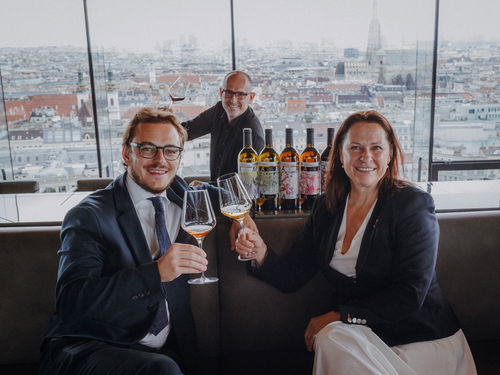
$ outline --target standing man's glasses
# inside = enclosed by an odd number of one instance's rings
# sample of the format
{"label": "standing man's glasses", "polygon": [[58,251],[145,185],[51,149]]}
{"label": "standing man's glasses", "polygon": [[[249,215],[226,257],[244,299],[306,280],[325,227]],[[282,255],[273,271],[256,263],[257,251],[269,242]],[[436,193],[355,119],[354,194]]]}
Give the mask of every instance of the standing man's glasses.
{"label": "standing man's glasses", "polygon": [[222,92],[225,98],[230,99],[234,96],[236,96],[237,99],[242,100],[246,98],[250,93],[237,91],[236,92],[231,90],[225,89],[223,89]]}
{"label": "standing man's glasses", "polygon": [[137,147],[141,156],[147,159],[151,159],[155,158],[160,148],[163,152],[164,158],[169,161],[174,161],[178,159],[183,151],[182,147],[175,146],[173,145],[157,146],[153,144],[148,142],[142,143],[138,143],[130,142],[129,145],[135,147]]}

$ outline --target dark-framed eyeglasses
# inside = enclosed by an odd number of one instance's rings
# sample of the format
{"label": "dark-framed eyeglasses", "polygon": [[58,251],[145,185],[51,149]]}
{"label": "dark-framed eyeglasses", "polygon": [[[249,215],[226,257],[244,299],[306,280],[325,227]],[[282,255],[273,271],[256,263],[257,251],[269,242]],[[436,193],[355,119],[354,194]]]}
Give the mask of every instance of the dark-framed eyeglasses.
{"label": "dark-framed eyeglasses", "polygon": [[246,92],[237,91],[233,91],[228,89],[223,89],[222,92],[224,97],[228,99],[231,99],[235,95],[238,100],[242,100],[246,98],[250,93]]}
{"label": "dark-framed eyeglasses", "polygon": [[159,149],[161,149],[163,153],[165,159],[169,161],[174,161],[178,159],[183,151],[182,147],[175,146],[173,145],[157,146],[149,142],[139,143],[130,142],[129,145],[138,148],[139,153],[142,157],[147,159],[151,159],[155,158],[157,154]]}

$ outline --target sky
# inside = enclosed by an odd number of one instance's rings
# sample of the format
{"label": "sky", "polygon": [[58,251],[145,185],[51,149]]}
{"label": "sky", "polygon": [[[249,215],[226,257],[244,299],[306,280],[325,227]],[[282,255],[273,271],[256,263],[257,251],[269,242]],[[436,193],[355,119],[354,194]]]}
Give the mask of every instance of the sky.
{"label": "sky", "polygon": [[[89,14],[92,45],[105,48],[115,48],[139,51],[153,51],[158,44],[170,39],[176,41],[189,35],[195,35],[201,48],[212,49],[229,45],[230,32],[229,15],[229,0],[87,0]],[[297,42],[317,42],[328,40],[336,47],[343,48],[347,47],[366,48],[369,24],[372,16],[372,0],[234,0],[236,38],[252,45],[262,47],[287,39]],[[35,47],[51,45],[86,46],[83,0],[0,0],[1,17],[0,28],[0,47]],[[385,48],[399,48],[420,41],[432,41],[434,22],[434,0],[378,0],[378,16],[381,26]],[[441,40],[500,39],[498,28],[499,0],[441,0],[440,27]]]}

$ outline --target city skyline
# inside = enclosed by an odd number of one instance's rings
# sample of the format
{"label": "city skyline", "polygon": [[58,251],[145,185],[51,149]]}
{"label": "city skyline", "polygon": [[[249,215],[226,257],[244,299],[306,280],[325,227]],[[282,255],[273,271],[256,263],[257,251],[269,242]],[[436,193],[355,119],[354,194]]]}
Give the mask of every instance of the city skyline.
{"label": "city skyline", "polygon": [[[158,44],[194,35],[202,49],[230,48],[229,0],[218,0],[209,2],[194,0],[179,2],[159,0],[146,0],[100,1],[88,0],[88,6],[92,46],[96,48],[114,48],[148,52],[156,51]],[[283,40],[292,40],[297,43],[306,43],[327,41],[338,48],[352,47],[364,50],[372,13],[372,0],[317,0],[306,4],[302,1],[272,1],[256,0],[251,3],[234,0],[236,40],[240,43],[247,42],[257,47],[264,47]],[[19,17],[5,17],[0,26],[0,33],[10,36],[0,42],[0,47],[32,47],[54,45],[86,46],[82,0],[2,0],[2,9],[7,14],[22,15],[22,27],[19,27]],[[432,40],[434,24],[434,0],[378,0],[378,15],[382,28],[384,48],[395,48]],[[440,41],[499,40],[495,16],[500,13],[500,2],[492,0],[479,0],[472,3],[466,0],[441,0],[440,31]]]}
{"label": "city skyline", "polygon": [[[324,147],[326,127],[336,127],[350,112],[370,108],[382,111],[393,123],[405,150],[405,161],[413,178],[419,178],[428,151],[429,109],[432,45],[417,37],[418,48],[408,47],[411,43],[400,33],[401,42],[395,46],[388,45],[386,35],[396,35],[390,29],[406,19],[388,20],[380,16],[393,0],[378,0],[381,6],[364,9],[367,29],[356,32],[346,29],[357,42],[345,49],[341,48],[338,41],[319,37],[325,30],[322,23],[314,30],[319,38],[311,39],[301,29],[317,17],[317,11],[325,11],[325,2],[315,2],[301,22],[291,19],[277,23],[272,21],[284,8],[284,1],[276,1],[267,6],[265,16],[258,16],[263,4],[257,0],[252,4],[236,1],[236,46],[237,68],[246,70],[254,77],[256,96],[253,106],[264,127],[275,129],[276,148],[283,147],[284,128],[291,127],[297,132],[297,148],[304,147],[305,127],[316,127],[319,147]],[[100,129],[109,127],[101,149],[106,172],[120,167],[119,147],[123,126],[138,107],[146,105],[168,105],[168,87],[179,74],[188,75],[194,86],[184,101],[171,108],[184,121],[217,102],[221,78],[230,67],[231,52],[228,45],[203,50],[203,35],[185,26],[181,31],[172,24],[152,22],[142,29],[142,15],[135,17],[135,28],[124,15],[132,13],[134,2],[121,3],[110,19],[105,8],[89,0],[93,34],[94,66]],[[87,70],[86,46],[76,47],[57,46],[50,48],[16,46],[8,49],[0,47],[0,57],[7,122],[11,127],[0,136],[10,139],[11,156],[6,153],[1,157],[5,166],[12,157],[13,173],[16,177],[38,176],[45,165],[50,167],[51,179],[63,173],[70,179],[53,180],[63,188],[70,188],[74,176],[93,174],[97,169]],[[433,160],[459,160],[495,157],[500,151],[498,127],[495,122],[500,116],[497,93],[500,52],[500,43],[443,43],[438,50],[438,78]],[[125,52],[112,46],[115,36],[141,38],[159,28],[193,33],[168,40],[155,33],[155,55],[133,50]],[[189,174],[204,174],[207,167],[209,140],[203,139],[196,143],[187,143],[184,164]],[[351,14],[337,6],[336,11],[350,19],[363,17],[355,6],[361,4],[373,4],[371,0],[354,0],[350,4]],[[271,48],[253,45],[252,38],[259,39],[258,33],[271,34],[266,42]],[[302,3],[295,1],[285,7],[288,14],[298,13]],[[99,30],[98,25],[116,25],[121,14],[123,22],[108,33]],[[460,171],[447,173],[444,178],[460,178]],[[65,12],[68,8],[52,12],[54,18]],[[492,178],[481,172],[475,178]],[[346,3],[329,1],[328,6],[337,5]],[[184,9],[189,15],[191,0]],[[283,37],[290,37],[294,43],[284,41]],[[148,4],[161,4],[156,0],[150,0]],[[66,2],[75,6],[80,0]],[[406,0],[397,4],[407,5],[411,1]],[[262,25],[252,25],[257,18]],[[426,0],[428,8],[434,0]],[[40,17],[46,25],[50,20]],[[111,35],[111,40],[99,39]],[[53,4],[60,0],[49,0]]]}

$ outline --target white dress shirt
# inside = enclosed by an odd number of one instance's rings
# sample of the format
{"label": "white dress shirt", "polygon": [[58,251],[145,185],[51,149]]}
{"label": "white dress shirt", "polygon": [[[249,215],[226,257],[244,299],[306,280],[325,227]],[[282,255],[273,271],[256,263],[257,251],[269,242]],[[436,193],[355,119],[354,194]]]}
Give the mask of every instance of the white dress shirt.
{"label": "white dress shirt", "polygon": [[[133,203],[141,224],[142,229],[149,247],[153,260],[159,256],[159,247],[155,231],[155,211],[152,202],[147,199],[155,196],[152,193],[148,192],[140,187],[129,175],[127,175],[126,186]],[[166,229],[173,244],[179,232],[182,211],[181,208],[167,198],[165,191],[161,195],[165,207]],[[156,335],[149,333],[138,342],[143,345],[154,348],[159,348],[163,346],[166,341],[171,328],[170,323],[170,316],[168,308],[168,301],[165,300],[167,314],[169,318],[167,326],[160,332]]]}

